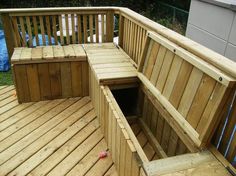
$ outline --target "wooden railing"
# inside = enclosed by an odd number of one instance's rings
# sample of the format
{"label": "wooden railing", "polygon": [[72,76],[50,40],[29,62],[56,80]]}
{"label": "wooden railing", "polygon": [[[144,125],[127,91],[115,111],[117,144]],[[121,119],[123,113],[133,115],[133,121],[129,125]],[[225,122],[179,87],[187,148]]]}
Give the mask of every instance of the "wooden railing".
{"label": "wooden railing", "polygon": [[[46,45],[46,35],[48,38],[48,44],[58,44],[65,45],[75,43],[83,43],[112,42],[113,38],[114,24],[114,15],[119,16],[119,44],[133,60],[137,67],[140,63],[143,48],[146,38],[147,31],[151,31],[160,35],[177,45],[183,49],[200,58],[209,64],[214,66],[218,69],[231,77],[236,78],[236,63],[213,51],[163,26],[158,24],[143,16],[127,8],[113,7],[89,7],[79,8],[48,8],[26,9],[4,9],[0,10],[1,14],[9,56],[11,56],[15,47],[19,47],[26,46],[31,47],[40,45],[38,33],[42,35],[42,45]],[[231,92],[229,98],[223,108],[224,109],[220,115],[221,120],[213,138],[213,143],[215,146],[219,145],[219,150],[232,164],[235,157],[236,149],[235,119],[236,109],[236,103],[231,101],[235,90],[235,86]],[[52,42],[51,38],[54,38],[54,43]],[[28,40],[25,38],[28,34]],[[229,108],[232,103],[232,109]],[[32,41],[34,37],[36,41]]]}
{"label": "wooden railing", "polygon": [[10,56],[12,55],[14,47],[30,47],[50,45],[64,45],[80,43],[90,43],[113,42],[114,16],[114,8],[50,8],[48,9],[17,9],[1,10],[2,18],[5,34],[8,51]]}

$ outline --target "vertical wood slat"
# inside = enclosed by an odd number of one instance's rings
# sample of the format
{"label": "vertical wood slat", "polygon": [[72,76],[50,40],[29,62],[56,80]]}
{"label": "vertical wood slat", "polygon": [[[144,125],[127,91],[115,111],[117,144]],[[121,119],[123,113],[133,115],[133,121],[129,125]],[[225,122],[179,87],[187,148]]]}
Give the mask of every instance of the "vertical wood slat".
{"label": "vertical wood slat", "polygon": [[32,35],[32,30],[31,26],[30,17],[27,16],[26,19],[27,30],[29,37],[29,47],[32,47],[33,46],[32,41],[33,40]]}
{"label": "vertical wood slat", "polygon": [[105,31],[104,24],[105,26],[104,19],[104,14],[101,14],[101,31],[102,43],[106,42],[105,41]]}
{"label": "vertical wood slat", "polygon": [[82,32],[81,19],[81,15],[79,14],[77,14],[77,20],[78,30],[77,28],[78,32],[78,43],[82,43]]}
{"label": "vertical wood slat", "polygon": [[44,27],[43,16],[39,16],[40,24],[41,33],[42,37],[43,44],[45,47],[46,44],[45,31]]}
{"label": "vertical wood slat", "polygon": [[51,30],[50,16],[46,16],[46,24],[48,39],[48,44],[51,45],[52,43]]}
{"label": "vertical wood slat", "polygon": [[57,16],[59,17],[59,25],[60,35],[60,39],[61,45],[64,45],[64,36],[63,35],[64,31],[63,33],[62,20],[62,15]]}
{"label": "vertical wood slat", "polygon": [[55,16],[52,16],[52,23],[53,27],[52,25],[53,34],[55,43],[55,45],[58,45],[57,32],[57,25],[56,27],[57,23],[57,16],[53,15]]}
{"label": "vertical wood slat", "polygon": [[26,69],[28,81],[29,90],[30,94],[30,97],[31,101],[40,101],[40,88],[38,75],[38,71],[37,64],[31,64],[29,65],[30,64],[26,65]]}
{"label": "vertical wood slat", "polygon": [[93,15],[89,15],[89,27],[90,39],[90,43],[93,43],[94,42],[93,33]]}
{"label": "vertical wood slat", "polygon": [[121,14],[120,12],[119,17],[119,43],[118,41],[119,47],[120,45],[122,49],[124,47],[124,43],[122,42],[124,42],[123,38],[124,40],[124,26],[125,28],[124,22],[124,18]]}
{"label": "vertical wood slat", "polygon": [[12,17],[13,28],[14,32],[15,35],[14,35],[16,46],[17,47],[21,46],[21,42],[18,26],[17,17]]}
{"label": "vertical wood slat", "polygon": [[33,20],[34,34],[36,42],[36,45],[39,46],[39,42],[38,31],[38,24],[37,17],[35,16],[33,16]]}
{"label": "vertical wood slat", "polygon": [[99,25],[99,20],[98,15],[95,15],[95,31],[96,39],[96,43],[99,43],[99,36],[100,32]]}
{"label": "vertical wood slat", "polygon": [[61,98],[62,96],[62,91],[61,78],[60,74],[61,76],[60,64],[58,63],[49,63],[49,74],[50,80],[51,94],[51,98],[53,99],[57,98]]}
{"label": "vertical wood slat", "polygon": [[66,34],[66,44],[69,45],[70,43],[70,36],[69,29],[70,31],[69,24],[69,16],[70,15],[66,14],[65,14],[64,18],[65,16],[65,20]]}
{"label": "vertical wood slat", "polygon": [[83,35],[84,33],[83,37],[84,35],[83,40],[84,38],[83,43],[88,43],[87,34],[87,15],[83,15]]}
{"label": "vertical wood slat", "polygon": [[72,32],[72,43],[75,44],[76,42],[75,29],[75,15],[73,14],[71,14],[71,26],[72,30],[71,28]]}
{"label": "vertical wood slat", "polygon": [[25,23],[23,17],[19,17],[21,30],[22,35],[23,43],[22,43],[24,47],[27,46],[26,39],[26,34],[25,27]]}
{"label": "vertical wood slat", "polygon": [[13,68],[14,72],[14,76],[16,83],[17,87],[16,85],[16,88],[18,98],[18,100],[20,103],[25,102],[29,102],[31,100],[30,95],[30,91],[29,91],[27,75],[26,66],[24,65],[14,65]]}

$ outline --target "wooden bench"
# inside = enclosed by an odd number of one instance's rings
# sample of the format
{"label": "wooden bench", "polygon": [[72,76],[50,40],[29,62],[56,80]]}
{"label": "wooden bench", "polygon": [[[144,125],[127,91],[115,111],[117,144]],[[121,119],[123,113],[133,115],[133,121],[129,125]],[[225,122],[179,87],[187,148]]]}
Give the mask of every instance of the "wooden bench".
{"label": "wooden bench", "polygon": [[131,58],[120,48],[114,44],[112,43],[107,43],[103,44],[85,44],[84,47],[86,51],[90,68],[99,83],[104,84],[114,84],[128,82],[132,82],[136,80],[137,76],[137,70],[133,63]]}
{"label": "wooden bench", "polygon": [[14,75],[14,80],[18,98],[19,103],[25,102],[45,100],[50,99],[71,97],[80,96],[88,96],[88,66],[86,54],[82,46],[83,45],[69,45],[67,46],[50,46],[31,48],[15,48],[11,61]]}

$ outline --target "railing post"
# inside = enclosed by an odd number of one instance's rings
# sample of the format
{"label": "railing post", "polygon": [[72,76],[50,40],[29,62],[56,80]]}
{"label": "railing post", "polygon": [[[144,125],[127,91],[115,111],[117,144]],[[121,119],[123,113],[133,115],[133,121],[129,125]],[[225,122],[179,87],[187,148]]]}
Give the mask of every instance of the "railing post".
{"label": "railing post", "polygon": [[119,45],[122,49],[123,47],[123,39],[124,25],[124,18],[121,13],[120,11],[119,20]]}
{"label": "railing post", "polygon": [[8,15],[10,14],[4,13],[2,15],[1,13],[3,27],[5,36],[6,44],[8,52],[9,60],[10,63],[10,59],[13,53],[15,45],[14,34],[13,28],[10,16]]}
{"label": "railing post", "polygon": [[106,42],[113,42],[114,28],[114,12],[112,11],[108,11],[106,15]]}

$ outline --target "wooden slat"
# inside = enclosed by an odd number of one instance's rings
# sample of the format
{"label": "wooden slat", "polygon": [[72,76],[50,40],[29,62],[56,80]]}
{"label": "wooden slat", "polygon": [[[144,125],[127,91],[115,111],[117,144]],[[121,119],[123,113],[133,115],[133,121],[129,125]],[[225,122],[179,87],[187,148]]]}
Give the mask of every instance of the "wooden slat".
{"label": "wooden slat", "polygon": [[75,44],[76,42],[75,29],[75,15],[73,14],[71,14],[71,26],[72,30],[71,28],[72,32],[72,43]]}
{"label": "wooden slat", "polygon": [[90,43],[94,43],[93,32],[93,15],[89,15],[89,27],[90,39]]}
{"label": "wooden slat", "polygon": [[[65,14],[64,19],[65,17],[65,21],[66,33],[66,44],[69,45],[70,43],[70,39],[69,26],[69,15],[67,14]],[[71,17],[71,16],[70,15],[70,17]]]}
{"label": "wooden slat", "polygon": [[46,63],[41,63],[43,64],[38,64],[38,68],[39,80],[41,96],[41,100],[50,99],[51,99],[51,93],[50,80],[48,64]]}
{"label": "wooden slat", "polygon": [[33,101],[39,101],[40,99],[40,90],[38,74],[38,69],[36,64],[32,64],[30,65],[26,65],[26,69],[27,73],[28,81],[30,96],[30,100]]}
{"label": "wooden slat", "polygon": [[53,59],[54,57],[53,51],[53,47],[51,46],[46,46],[48,47],[43,47],[43,59],[47,59],[45,60],[49,59]]}
{"label": "wooden slat", "polygon": [[16,47],[19,47],[21,44],[21,40],[19,32],[18,24],[17,19],[17,17],[12,17],[12,21],[14,30],[15,38],[15,43],[17,44]]}
{"label": "wooden slat", "polygon": [[71,97],[72,95],[72,85],[71,81],[73,80],[67,78],[71,77],[71,67],[70,63],[66,62],[65,62],[60,64],[61,76],[62,93],[62,97]]}
{"label": "wooden slat", "polygon": [[20,24],[22,37],[23,41],[22,45],[25,46],[27,46],[26,37],[25,24],[23,17],[19,17]]}
{"label": "wooden slat", "polygon": [[78,43],[82,43],[83,39],[82,41],[82,30],[81,19],[81,15],[77,14],[77,18],[78,30]]}
{"label": "wooden slat", "polygon": [[31,17],[33,18],[33,24],[34,30],[34,34],[36,42],[36,45],[39,46],[39,42],[38,31],[38,24],[37,17],[35,16]]}
{"label": "wooden slat", "polygon": [[15,77],[16,85],[17,85],[16,88],[17,93],[18,97],[18,101],[21,102],[26,102],[30,101],[30,96],[28,84],[27,74],[25,65],[17,65],[19,66],[14,66],[13,68]]}
{"label": "wooden slat", "polygon": [[39,16],[40,26],[41,33],[42,37],[43,44],[45,47],[46,43],[45,32],[44,26],[44,23],[43,16]]}
{"label": "wooden slat", "polygon": [[29,36],[29,42],[28,40],[29,44],[29,47],[32,47],[33,46],[32,39],[33,41],[32,34],[32,30],[31,26],[30,17],[26,17],[27,33]]}
{"label": "wooden slat", "polygon": [[217,81],[226,86],[232,86],[232,82],[234,82],[234,79],[231,77],[223,73],[218,69],[202,60],[202,59],[187,51],[175,44],[171,42],[165,38],[158,34],[152,32],[148,32],[148,35],[157,42],[164,46],[173,52],[178,55],[191,64],[199,69],[205,73],[210,76]]}
{"label": "wooden slat", "polygon": [[22,48],[22,50],[21,55],[19,60],[22,61],[30,61],[31,59],[31,54],[32,48]]}
{"label": "wooden slat", "polygon": [[57,29],[57,16],[53,15],[55,16],[52,16],[52,25],[53,35],[55,43],[55,45],[58,45]]}
{"label": "wooden slat", "polygon": [[35,60],[40,61],[38,60],[42,60],[43,56],[43,49],[40,47],[36,48],[32,48],[31,55],[32,53],[31,58],[32,56],[32,61]]}
{"label": "wooden slat", "polygon": [[98,15],[95,15],[95,31],[96,39],[96,43],[99,43],[99,37],[100,31],[98,30],[100,30],[99,26],[99,22]]}
{"label": "wooden slat", "polygon": [[105,15],[101,14],[101,33],[102,39],[102,43],[104,43],[105,39],[105,31],[104,24],[105,26],[104,21],[104,16]]}
{"label": "wooden slat", "polygon": [[62,15],[59,15],[58,17],[59,21],[59,25],[60,35],[60,41],[61,45],[64,45],[64,39],[63,32],[62,19]]}
{"label": "wooden slat", "polygon": [[71,71],[72,87],[72,95],[75,96],[82,96],[82,86],[85,86],[82,83],[82,63],[80,62],[72,62],[71,65]]}
{"label": "wooden slat", "polygon": [[48,65],[50,81],[51,94],[51,98],[53,99],[57,98],[61,98],[62,96],[62,89],[60,72],[61,72],[60,68],[60,64],[58,63],[49,63]]}
{"label": "wooden slat", "polygon": [[[95,130],[98,126],[98,125],[95,120],[90,123],[89,122],[96,116],[89,113],[90,117],[86,116],[82,116],[87,112],[81,108],[82,109],[76,112],[78,114],[77,116],[73,116],[74,118],[73,120],[69,118],[69,119],[66,120],[64,125],[63,126],[72,124],[71,128],[69,128],[62,132],[62,133],[47,144],[40,150],[21,165],[15,169],[9,174],[12,175],[16,173],[26,174],[30,171],[36,166],[49,156],[50,156],[51,162],[56,162],[52,160],[53,156],[49,154],[54,154],[55,157],[54,149],[61,147],[59,152],[58,150],[57,152],[57,156],[59,155],[61,159],[63,157],[59,154],[66,156],[64,155],[69,153],[69,151],[68,150],[63,152],[62,148],[64,148],[63,145],[66,141],[68,145],[69,143],[71,148],[74,148],[89,136],[89,134]],[[80,130],[88,124],[89,123],[88,128],[84,128],[88,130],[88,134],[84,134],[84,130]],[[83,123],[81,119],[86,119],[84,118],[88,117],[88,121]],[[78,133],[79,133],[82,132],[80,138]],[[73,135],[77,135],[77,139],[76,139]],[[74,137],[71,140],[70,139],[69,141],[70,137]],[[58,159],[57,157],[57,161],[60,161],[59,157]],[[46,153],[45,149],[48,149]],[[77,123],[78,127],[74,127],[76,126]],[[75,122],[75,124],[71,123]],[[57,126],[61,126],[63,125],[59,125]],[[39,139],[37,142],[40,141]],[[52,163],[49,164],[52,165]]]}
{"label": "wooden slat", "polygon": [[83,43],[87,43],[88,42],[87,39],[87,15],[83,15]]}

